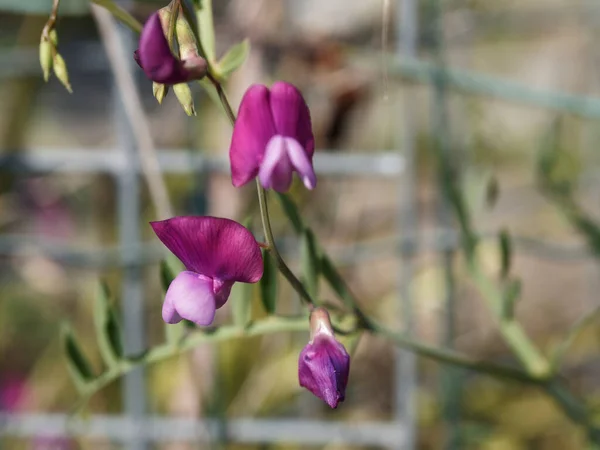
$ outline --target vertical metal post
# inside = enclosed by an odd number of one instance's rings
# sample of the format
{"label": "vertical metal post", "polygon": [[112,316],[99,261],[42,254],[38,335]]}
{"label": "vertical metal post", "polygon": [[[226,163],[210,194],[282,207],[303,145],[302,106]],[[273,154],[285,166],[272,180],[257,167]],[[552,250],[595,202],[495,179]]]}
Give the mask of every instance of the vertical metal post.
{"label": "vertical metal post", "polygon": [[[127,260],[128,249],[136,247],[140,240],[139,225],[140,205],[138,176],[136,170],[138,155],[135,146],[134,138],[118,90],[115,85],[113,92],[115,123],[118,147],[122,148],[124,163],[117,178],[118,212],[118,220],[120,247],[123,257]],[[123,273],[121,300],[125,350],[127,354],[141,352],[145,346],[144,314],[143,305],[143,288],[141,266],[125,266]],[[123,387],[123,399],[125,413],[136,420],[144,417],[146,406],[146,394],[144,370],[141,366],[125,376]],[[127,447],[128,450],[145,450],[146,444],[140,439],[134,437]],[[132,47],[131,33],[120,29],[122,45],[126,47]]]}
{"label": "vertical metal post", "polygon": [[[434,78],[431,107],[432,132],[434,151],[438,154],[440,198],[438,208],[438,220],[444,239],[453,228],[453,221],[449,193],[447,184],[457,182],[453,179],[455,166],[450,166],[452,148],[450,142],[449,123],[447,113],[447,89],[443,76]],[[449,450],[461,448],[460,415],[460,409],[462,390],[462,371],[454,367],[442,367],[441,378],[441,392],[443,415],[446,426],[447,436],[445,448]],[[443,346],[453,348],[455,335],[455,278],[453,268],[454,249],[446,247],[441,256],[444,274],[445,301]],[[445,61],[444,57],[442,21],[443,17],[441,0],[429,0],[429,18],[432,47],[431,51],[434,59],[440,67],[444,67]]]}
{"label": "vertical metal post", "polygon": [[[413,276],[413,261],[417,251],[416,183],[415,143],[413,107],[414,103],[414,94],[408,87],[403,94],[401,107],[403,115],[401,144],[406,166],[399,185],[400,189],[399,197],[400,201],[398,222],[399,230],[403,238],[401,242],[401,266],[399,276],[399,286],[400,306],[405,330],[410,334],[414,331],[411,284]],[[409,450],[416,448],[416,406],[415,402],[416,382],[416,358],[414,354],[405,350],[398,349],[396,353],[395,382],[396,391],[395,398],[395,412],[397,423],[402,423],[407,432],[405,449]],[[400,57],[416,58],[418,30],[417,0],[401,0],[397,12],[398,31],[397,46]]]}

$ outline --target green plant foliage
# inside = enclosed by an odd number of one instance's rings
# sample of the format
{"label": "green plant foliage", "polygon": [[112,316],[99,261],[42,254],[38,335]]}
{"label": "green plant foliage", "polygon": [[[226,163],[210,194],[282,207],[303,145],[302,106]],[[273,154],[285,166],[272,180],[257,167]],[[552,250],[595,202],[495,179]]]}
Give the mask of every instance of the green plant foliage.
{"label": "green plant foliage", "polygon": [[234,45],[230,48],[216,65],[216,70],[219,77],[226,80],[236,70],[245,62],[250,50],[250,44],[248,39],[246,39],[241,42]]}
{"label": "green plant foliage", "polygon": [[504,229],[498,235],[500,250],[501,264],[500,275],[502,279],[505,279],[508,275],[510,271],[512,260],[512,242],[508,230]]}
{"label": "green plant foliage", "polygon": [[105,363],[109,368],[117,365],[124,355],[123,341],[120,324],[118,322],[115,310],[111,303],[109,290],[103,282],[98,288],[94,308],[94,321],[97,341],[101,355]]}
{"label": "green plant foliage", "polygon": [[508,320],[512,320],[514,317],[514,310],[516,302],[520,297],[522,288],[522,284],[520,279],[516,279],[510,281],[504,290],[502,298],[502,317]]}
{"label": "green plant foliage", "polygon": [[234,324],[238,326],[245,327],[250,324],[252,316],[252,305],[254,286],[253,284],[245,283],[237,283],[233,286],[230,300],[231,304],[233,320]]}
{"label": "green plant foliage", "polygon": [[321,263],[317,248],[316,239],[311,229],[305,229],[301,236],[301,264],[304,284],[307,291],[312,298],[316,299],[318,295],[318,287]]}
{"label": "green plant foliage", "polygon": [[335,266],[329,257],[325,253],[321,257],[321,265],[320,263],[321,273],[330,286],[336,293],[347,307],[354,308],[354,298],[347,285],[335,267]]}
{"label": "green plant foliage", "polygon": [[202,45],[202,49],[205,57],[211,66],[216,63],[216,48],[214,27],[212,9],[212,0],[195,0],[197,10],[196,15],[198,24],[200,41]]}
{"label": "green plant foliage", "polygon": [[61,341],[67,364],[68,370],[78,391],[84,393],[87,383],[94,379],[94,375],[90,363],[83,353],[79,344],[70,325],[66,323],[64,323],[61,328]]}
{"label": "green plant foliage", "polygon": [[261,292],[261,298],[265,311],[269,314],[275,314],[276,310],[277,294],[277,269],[272,257],[268,251],[263,249],[264,270],[263,275],[259,283]]}
{"label": "green plant foliage", "polygon": [[304,225],[300,214],[295,203],[285,194],[277,193],[277,197],[281,204],[283,210],[285,214],[290,221],[296,233],[300,234],[304,228]]}

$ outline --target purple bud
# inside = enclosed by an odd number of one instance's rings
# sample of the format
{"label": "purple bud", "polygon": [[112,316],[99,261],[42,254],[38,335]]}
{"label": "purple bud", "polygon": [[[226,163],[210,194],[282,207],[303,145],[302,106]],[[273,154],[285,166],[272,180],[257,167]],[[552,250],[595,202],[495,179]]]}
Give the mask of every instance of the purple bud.
{"label": "purple bud", "polygon": [[344,346],[335,339],[328,312],[323,308],[317,308],[310,315],[311,338],[300,354],[298,368],[299,384],[323,400],[332,408],[336,408],[339,402],[345,400],[345,391],[348,379],[350,363],[350,358]]}

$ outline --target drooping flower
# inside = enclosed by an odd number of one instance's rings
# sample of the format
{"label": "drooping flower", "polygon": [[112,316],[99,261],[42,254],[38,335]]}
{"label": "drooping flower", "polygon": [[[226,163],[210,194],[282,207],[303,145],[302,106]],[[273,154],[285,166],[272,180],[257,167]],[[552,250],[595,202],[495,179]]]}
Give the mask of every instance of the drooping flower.
{"label": "drooping flower", "polygon": [[134,58],[149,78],[154,82],[171,85],[177,84],[196,79],[203,78],[207,72],[207,61],[197,54],[186,54],[183,60],[176,58],[171,51],[158,11],[149,17],[142,30],[139,42],[139,48],[134,53]]}
{"label": "drooping flower", "polygon": [[251,232],[237,222],[224,218],[192,216],[183,216],[150,223],[158,237],[169,250],[182,261],[187,270],[179,273],[168,288],[162,310],[162,317],[166,323],[177,323],[184,319],[190,320],[198,325],[211,325],[217,309],[223,306],[227,300],[234,282],[256,283],[263,275],[263,261],[260,249]]}
{"label": "drooping flower", "polygon": [[316,308],[311,314],[310,320],[311,336],[309,341],[300,354],[298,368],[299,384],[323,400],[332,408],[336,408],[339,402],[345,400],[345,392],[349,374],[350,358],[344,346],[335,339],[328,312],[323,308]]}
{"label": "drooping flower", "polygon": [[291,185],[293,172],[297,172],[307,188],[312,190],[316,185],[316,178],[312,162],[314,150],[314,140],[309,109],[301,94],[295,86],[285,82],[277,82],[269,89],[263,85],[253,85],[246,92],[241,102],[233,133],[229,152],[233,185],[239,187],[258,176],[263,188],[272,188],[279,192],[287,191]]}

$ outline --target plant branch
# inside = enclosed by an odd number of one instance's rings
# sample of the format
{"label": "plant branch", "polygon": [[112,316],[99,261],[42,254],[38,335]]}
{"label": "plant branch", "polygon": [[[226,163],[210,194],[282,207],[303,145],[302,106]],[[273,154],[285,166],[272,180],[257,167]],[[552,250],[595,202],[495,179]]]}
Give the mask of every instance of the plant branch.
{"label": "plant branch", "polygon": [[257,192],[259,201],[260,213],[266,240],[271,254],[274,258],[277,266],[279,270],[288,281],[292,287],[300,296],[303,301],[308,305],[311,310],[314,305],[314,301],[308,293],[304,286],[289,268],[278,251],[274,238],[271,226],[268,208],[266,192],[257,178],[256,180]]}

